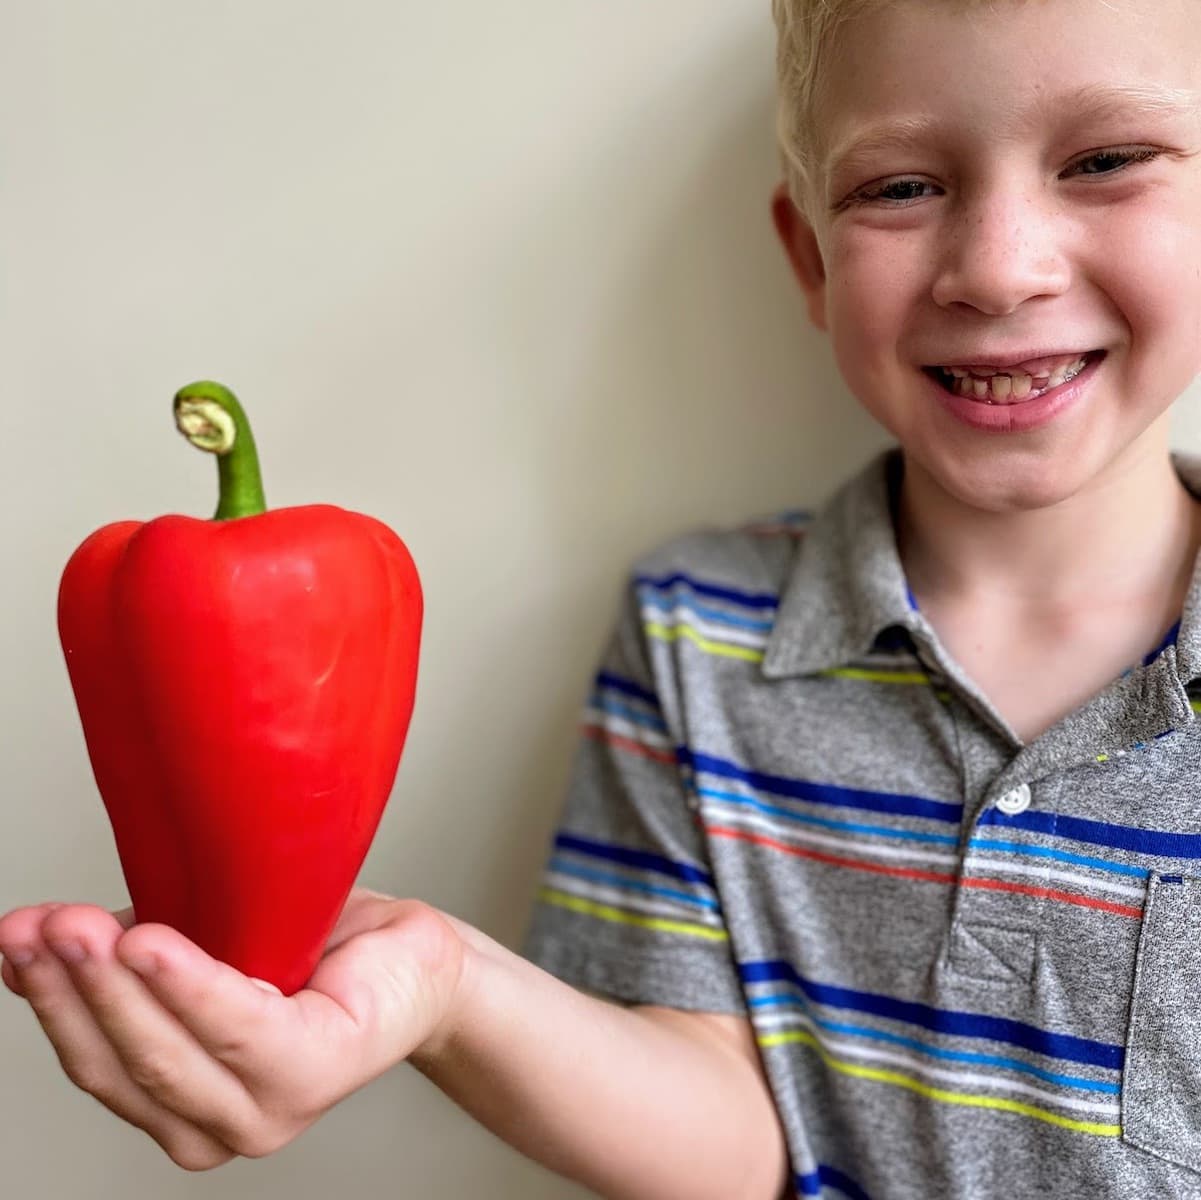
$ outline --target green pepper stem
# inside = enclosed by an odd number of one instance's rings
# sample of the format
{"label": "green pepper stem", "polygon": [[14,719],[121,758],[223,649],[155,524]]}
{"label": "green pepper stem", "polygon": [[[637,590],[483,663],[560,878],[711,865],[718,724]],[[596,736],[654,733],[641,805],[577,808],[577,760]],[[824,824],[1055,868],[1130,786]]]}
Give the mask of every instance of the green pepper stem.
{"label": "green pepper stem", "polygon": [[197,381],[180,389],[174,397],[174,414],[177,427],[191,444],[218,457],[219,483],[219,501],[213,520],[227,520],[262,514],[266,508],[257,451],[249,422],[241,405],[232,392],[220,384],[210,381]]}

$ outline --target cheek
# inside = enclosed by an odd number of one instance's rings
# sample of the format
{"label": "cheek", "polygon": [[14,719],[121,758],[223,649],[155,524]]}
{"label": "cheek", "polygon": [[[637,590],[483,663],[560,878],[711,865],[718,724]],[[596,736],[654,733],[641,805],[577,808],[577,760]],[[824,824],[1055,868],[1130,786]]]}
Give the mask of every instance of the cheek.
{"label": "cheek", "polygon": [[839,365],[852,390],[863,397],[863,388],[883,372],[895,371],[896,361],[908,324],[921,309],[920,277],[915,268],[912,254],[903,254],[896,237],[861,232],[836,241],[831,259],[837,266],[828,279],[827,308],[831,346]]}
{"label": "cheek", "polygon": [[1201,364],[1201,255],[1201,224],[1191,215],[1154,210],[1121,223],[1110,223],[1095,239],[1098,281],[1127,327],[1134,351],[1148,355],[1159,370],[1190,370],[1190,379]]}

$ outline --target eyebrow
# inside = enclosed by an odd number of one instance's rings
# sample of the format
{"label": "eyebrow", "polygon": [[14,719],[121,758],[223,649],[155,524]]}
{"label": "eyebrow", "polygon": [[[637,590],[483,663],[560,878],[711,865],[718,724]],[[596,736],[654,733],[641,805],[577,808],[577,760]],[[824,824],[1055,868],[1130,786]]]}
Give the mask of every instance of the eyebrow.
{"label": "eyebrow", "polygon": [[[1077,120],[1104,120],[1122,117],[1201,117],[1201,93],[1191,89],[1093,84],[1067,94],[1048,97],[1032,112],[1006,114],[1016,118],[1020,127],[1029,127],[1038,117],[1041,110],[1071,114]],[[825,155],[825,172],[827,176],[850,160],[885,150],[908,147],[935,132],[941,124],[937,118],[928,116],[885,121],[853,132]]]}

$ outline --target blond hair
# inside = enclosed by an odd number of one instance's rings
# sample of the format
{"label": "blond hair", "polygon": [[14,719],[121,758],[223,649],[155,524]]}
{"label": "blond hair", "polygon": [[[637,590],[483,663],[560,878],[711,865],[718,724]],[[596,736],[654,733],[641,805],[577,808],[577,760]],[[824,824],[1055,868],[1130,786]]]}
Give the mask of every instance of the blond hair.
{"label": "blond hair", "polygon": [[816,99],[823,75],[823,67],[840,25],[870,9],[881,6],[887,0],[772,0],[772,9],[777,31],[777,91],[776,136],[782,169],[794,202],[803,212],[811,212],[815,190],[820,138],[815,118]]}
{"label": "blond hair", "polygon": [[[772,0],[772,9],[777,31],[777,100],[776,133],[781,166],[793,200],[803,212],[813,214],[822,150],[821,134],[816,117],[816,103],[824,77],[824,71],[841,26],[883,8],[891,0]],[[959,8],[981,7],[991,0],[947,0]]]}

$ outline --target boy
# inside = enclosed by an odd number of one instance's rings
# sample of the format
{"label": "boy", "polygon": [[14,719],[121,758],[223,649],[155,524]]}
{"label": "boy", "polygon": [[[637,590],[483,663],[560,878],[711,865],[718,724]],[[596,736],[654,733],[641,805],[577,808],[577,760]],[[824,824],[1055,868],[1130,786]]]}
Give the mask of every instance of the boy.
{"label": "boy", "polygon": [[1201,369],[1201,29],[1189,0],[776,0],[787,182],[773,196],[774,219],[817,326],[828,332],[847,385],[900,443],[832,498],[801,540],[790,524],[679,538],[640,562],[592,699],[572,790],[526,950],[546,971],[428,906],[356,891],[310,988],[287,1000],[214,963],[173,932],[83,906],[22,908],[0,920],[5,982],[31,1002],[73,1080],[155,1138],[181,1166],[199,1169],[282,1146],[349,1092],[405,1057],[519,1150],[608,1197],[773,1200],[781,1195],[861,1197],[1201,1197],[1201,1021],[1191,985],[1201,964],[1201,810],[1201,749],[1189,689],[1201,697],[1200,463],[1168,456],[1168,408]]}

